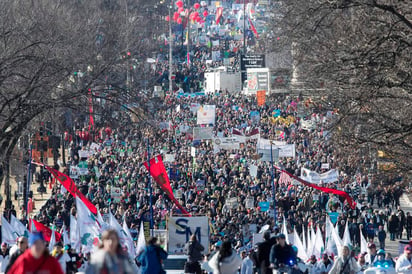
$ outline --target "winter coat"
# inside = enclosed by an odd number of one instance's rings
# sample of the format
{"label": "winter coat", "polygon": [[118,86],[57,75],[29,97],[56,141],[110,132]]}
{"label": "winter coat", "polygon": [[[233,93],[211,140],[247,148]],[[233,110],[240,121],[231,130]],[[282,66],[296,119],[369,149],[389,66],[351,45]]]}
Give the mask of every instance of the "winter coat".
{"label": "winter coat", "polygon": [[161,260],[165,260],[168,256],[167,252],[163,250],[160,246],[154,245],[150,245],[145,248],[144,252],[140,255],[138,259],[141,264],[142,272],[142,274],[159,274],[162,267],[161,264]]}
{"label": "winter coat", "polygon": [[190,242],[186,243],[185,248],[186,253],[188,256],[188,261],[191,262],[197,262],[203,260],[202,251],[204,251],[204,247],[197,241],[188,241]]}
{"label": "winter coat", "polygon": [[[133,269],[126,256],[120,255],[112,256],[106,251],[101,249],[92,254],[90,262],[86,270],[86,274],[100,274],[104,273],[115,274],[130,274],[134,273]],[[123,273],[115,272],[119,265],[123,271]]]}
{"label": "winter coat", "polygon": [[[345,258],[345,259],[342,257],[338,257],[335,261],[333,266],[329,273],[330,274],[341,274],[343,268],[346,262],[346,260],[350,260],[349,261],[345,267],[346,270],[347,268],[350,272],[348,273],[357,273],[360,269],[359,265],[353,257]],[[346,274],[344,271],[343,274]]]}
{"label": "winter coat", "polygon": [[232,252],[232,255],[229,256],[224,258],[223,259],[219,264],[218,260],[219,256],[219,252],[218,252],[210,259],[209,264],[209,265],[213,270],[213,274],[237,274],[238,272],[238,268],[241,266],[242,262],[241,258],[235,253],[237,252]]}
{"label": "winter coat", "polygon": [[410,265],[411,267],[411,262],[410,262],[405,254],[402,254],[398,259],[396,262],[396,264],[395,268],[397,273],[404,274],[410,274],[412,273],[412,269],[409,269]]}
{"label": "winter coat", "polygon": [[399,220],[397,216],[391,216],[391,217],[388,222],[388,229],[390,233],[396,233],[398,231],[399,225]]}

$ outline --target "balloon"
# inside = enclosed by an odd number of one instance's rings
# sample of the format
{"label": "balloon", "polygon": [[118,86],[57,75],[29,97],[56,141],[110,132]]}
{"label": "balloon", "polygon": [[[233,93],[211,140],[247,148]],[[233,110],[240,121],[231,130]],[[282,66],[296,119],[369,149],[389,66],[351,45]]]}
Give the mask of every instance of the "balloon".
{"label": "balloon", "polygon": [[180,0],[176,2],[176,6],[180,8],[183,7],[183,1]]}
{"label": "balloon", "polygon": [[199,14],[196,10],[196,12],[194,12],[191,14],[191,18],[194,19],[199,16]]}
{"label": "balloon", "polygon": [[196,3],[195,2],[194,7],[196,10],[200,8],[200,4],[198,3]]}
{"label": "balloon", "polygon": [[178,25],[179,24],[182,24],[182,18],[180,16],[177,20]]}
{"label": "balloon", "polygon": [[178,12],[174,12],[173,18],[174,22],[175,20],[176,22],[179,17],[179,13]]}
{"label": "balloon", "polygon": [[166,16],[165,20],[168,21],[170,21],[170,17],[168,16]]}
{"label": "balloon", "polygon": [[178,8],[178,12],[180,15],[183,11],[184,13],[184,9],[185,8],[182,7]]}
{"label": "balloon", "polygon": [[200,17],[196,17],[195,20],[195,21],[199,23],[202,19]]}
{"label": "balloon", "polygon": [[208,11],[206,9],[203,13],[203,16],[206,17],[208,16]]}

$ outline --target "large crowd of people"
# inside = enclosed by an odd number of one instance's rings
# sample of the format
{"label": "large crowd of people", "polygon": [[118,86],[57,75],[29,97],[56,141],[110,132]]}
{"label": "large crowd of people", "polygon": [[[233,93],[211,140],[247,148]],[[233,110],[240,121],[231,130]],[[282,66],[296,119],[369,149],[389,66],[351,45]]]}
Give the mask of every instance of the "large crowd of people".
{"label": "large crowd of people", "polygon": [[[388,240],[410,238],[412,234],[412,216],[400,207],[400,198],[404,191],[404,182],[400,180],[380,180],[365,163],[372,163],[371,155],[355,155],[352,162],[344,161],[343,154],[331,140],[328,126],[339,115],[336,110],[326,109],[302,96],[283,95],[267,96],[265,104],[258,106],[255,96],[243,96],[240,92],[235,94],[223,90],[212,94],[177,96],[178,92],[167,93],[158,111],[151,114],[152,120],[137,124],[126,111],[118,111],[116,125],[102,121],[90,129],[87,119],[74,119],[75,123],[65,137],[68,158],[66,166],[61,166],[60,170],[74,179],[79,190],[98,210],[105,221],[111,212],[120,224],[125,222],[130,229],[133,239],[137,242],[141,222],[149,222],[152,204],[154,229],[167,229],[167,217],[183,215],[182,211],[150,176],[143,164],[156,155],[174,155],[173,160],[165,163],[174,195],[183,208],[193,216],[205,216],[209,217],[210,237],[209,246],[195,245],[196,237],[192,237],[186,248],[190,263],[194,263],[194,272],[233,273],[254,273],[255,269],[260,273],[277,272],[302,273],[358,273],[385,263],[400,273],[411,273],[412,245],[406,245],[396,263],[385,249]],[[17,238],[17,247],[12,253],[5,242],[0,247],[0,273],[75,273],[80,270],[89,273],[134,273],[139,265],[142,273],[161,273],[161,263],[168,255],[158,247],[156,238],[151,238],[143,252],[127,256],[115,231],[109,230],[102,234],[100,250],[92,254],[58,242],[51,254],[57,261],[49,259],[43,236],[39,233]],[[323,192],[284,176],[267,161],[261,161],[257,148],[258,139],[249,138],[236,149],[216,149],[211,139],[195,140],[193,134],[194,127],[211,127],[215,137],[231,137],[234,128],[245,135],[259,128],[260,138],[295,145],[294,157],[282,157],[276,164],[279,168],[299,177],[303,168],[322,173],[334,169],[338,171],[338,179],[332,182],[319,182],[320,186],[346,191],[358,204],[354,209],[341,197]],[[184,61],[187,55],[176,53],[175,84],[187,93],[201,91],[206,68],[223,65],[222,57],[208,64],[213,52],[218,51],[231,60],[230,66],[239,67],[238,52],[243,43],[211,32],[208,36],[221,42],[216,44],[193,45],[190,66]],[[67,231],[77,210],[75,197],[50,176],[45,176],[50,183],[51,198],[43,205],[29,213],[33,219],[57,231]],[[340,238],[344,239],[345,229],[349,229],[351,246],[343,246],[335,253],[325,249],[319,254],[307,254],[307,260],[298,257],[299,252],[285,240],[295,231],[300,238],[310,229],[323,235],[322,241],[326,241],[328,219],[332,221]],[[197,125],[197,109],[203,105],[216,105],[215,124]],[[159,76],[159,84],[168,81],[168,64],[159,61],[154,67],[154,73]],[[361,251],[362,237],[368,241],[368,251]],[[73,169],[82,164],[82,174],[76,174]],[[262,234],[262,243],[253,239],[256,234]],[[208,261],[202,270],[195,263]],[[191,147],[196,148],[196,154],[191,154]],[[4,215],[10,222],[10,214]]]}

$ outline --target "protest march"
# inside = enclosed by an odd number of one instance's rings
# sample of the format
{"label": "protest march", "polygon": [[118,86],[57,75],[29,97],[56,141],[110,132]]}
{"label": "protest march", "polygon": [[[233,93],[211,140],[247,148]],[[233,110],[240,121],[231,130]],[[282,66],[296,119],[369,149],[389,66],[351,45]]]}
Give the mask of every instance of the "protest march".
{"label": "protest march", "polygon": [[[268,12],[259,1],[202,1],[198,3],[180,0],[173,4],[173,12],[164,19],[170,24],[171,40],[159,41],[164,49],[150,63],[150,73],[162,91],[155,95],[154,111],[142,114],[135,110],[139,107],[125,104],[113,110],[110,100],[88,101],[88,114],[72,113],[62,132],[62,147],[58,164],[53,165],[30,152],[28,185],[33,192],[42,182],[46,187],[45,200],[41,202],[28,195],[27,207],[5,209],[1,218],[0,273],[173,273],[232,273],[412,273],[412,215],[404,206],[409,194],[409,183],[402,176],[382,177],[374,165],[374,153],[353,154],[349,162],[333,137],[332,125],[341,117],[338,109],[320,104],[325,98],[295,92],[283,92],[290,82],[278,73],[273,84],[262,79],[272,73],[264,64],[264,47],[258,37],[267,30]],[[112,120],[102,120],[93,108],[111,112]],[[171,261],[183,255],[183,264],[173,269]],[[166,49],[169,42],[175,44],[169,53]],[[172,78],[171,90],[163,91]],[[252,66],[243,69],[245,62]]]}

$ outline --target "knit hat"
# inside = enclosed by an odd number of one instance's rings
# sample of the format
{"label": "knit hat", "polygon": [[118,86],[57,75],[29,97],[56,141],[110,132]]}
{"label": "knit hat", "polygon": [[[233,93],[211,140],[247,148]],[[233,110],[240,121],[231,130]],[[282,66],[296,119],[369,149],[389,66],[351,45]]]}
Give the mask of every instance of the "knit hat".
{"label": "knit hat", "polygon": [[45,241],[44,238],[43,234],[40,232],[33,232],[35,233],[31,233],[29,237],[29,246],[32,246],[35,242],[39,240],[44,241]]}

